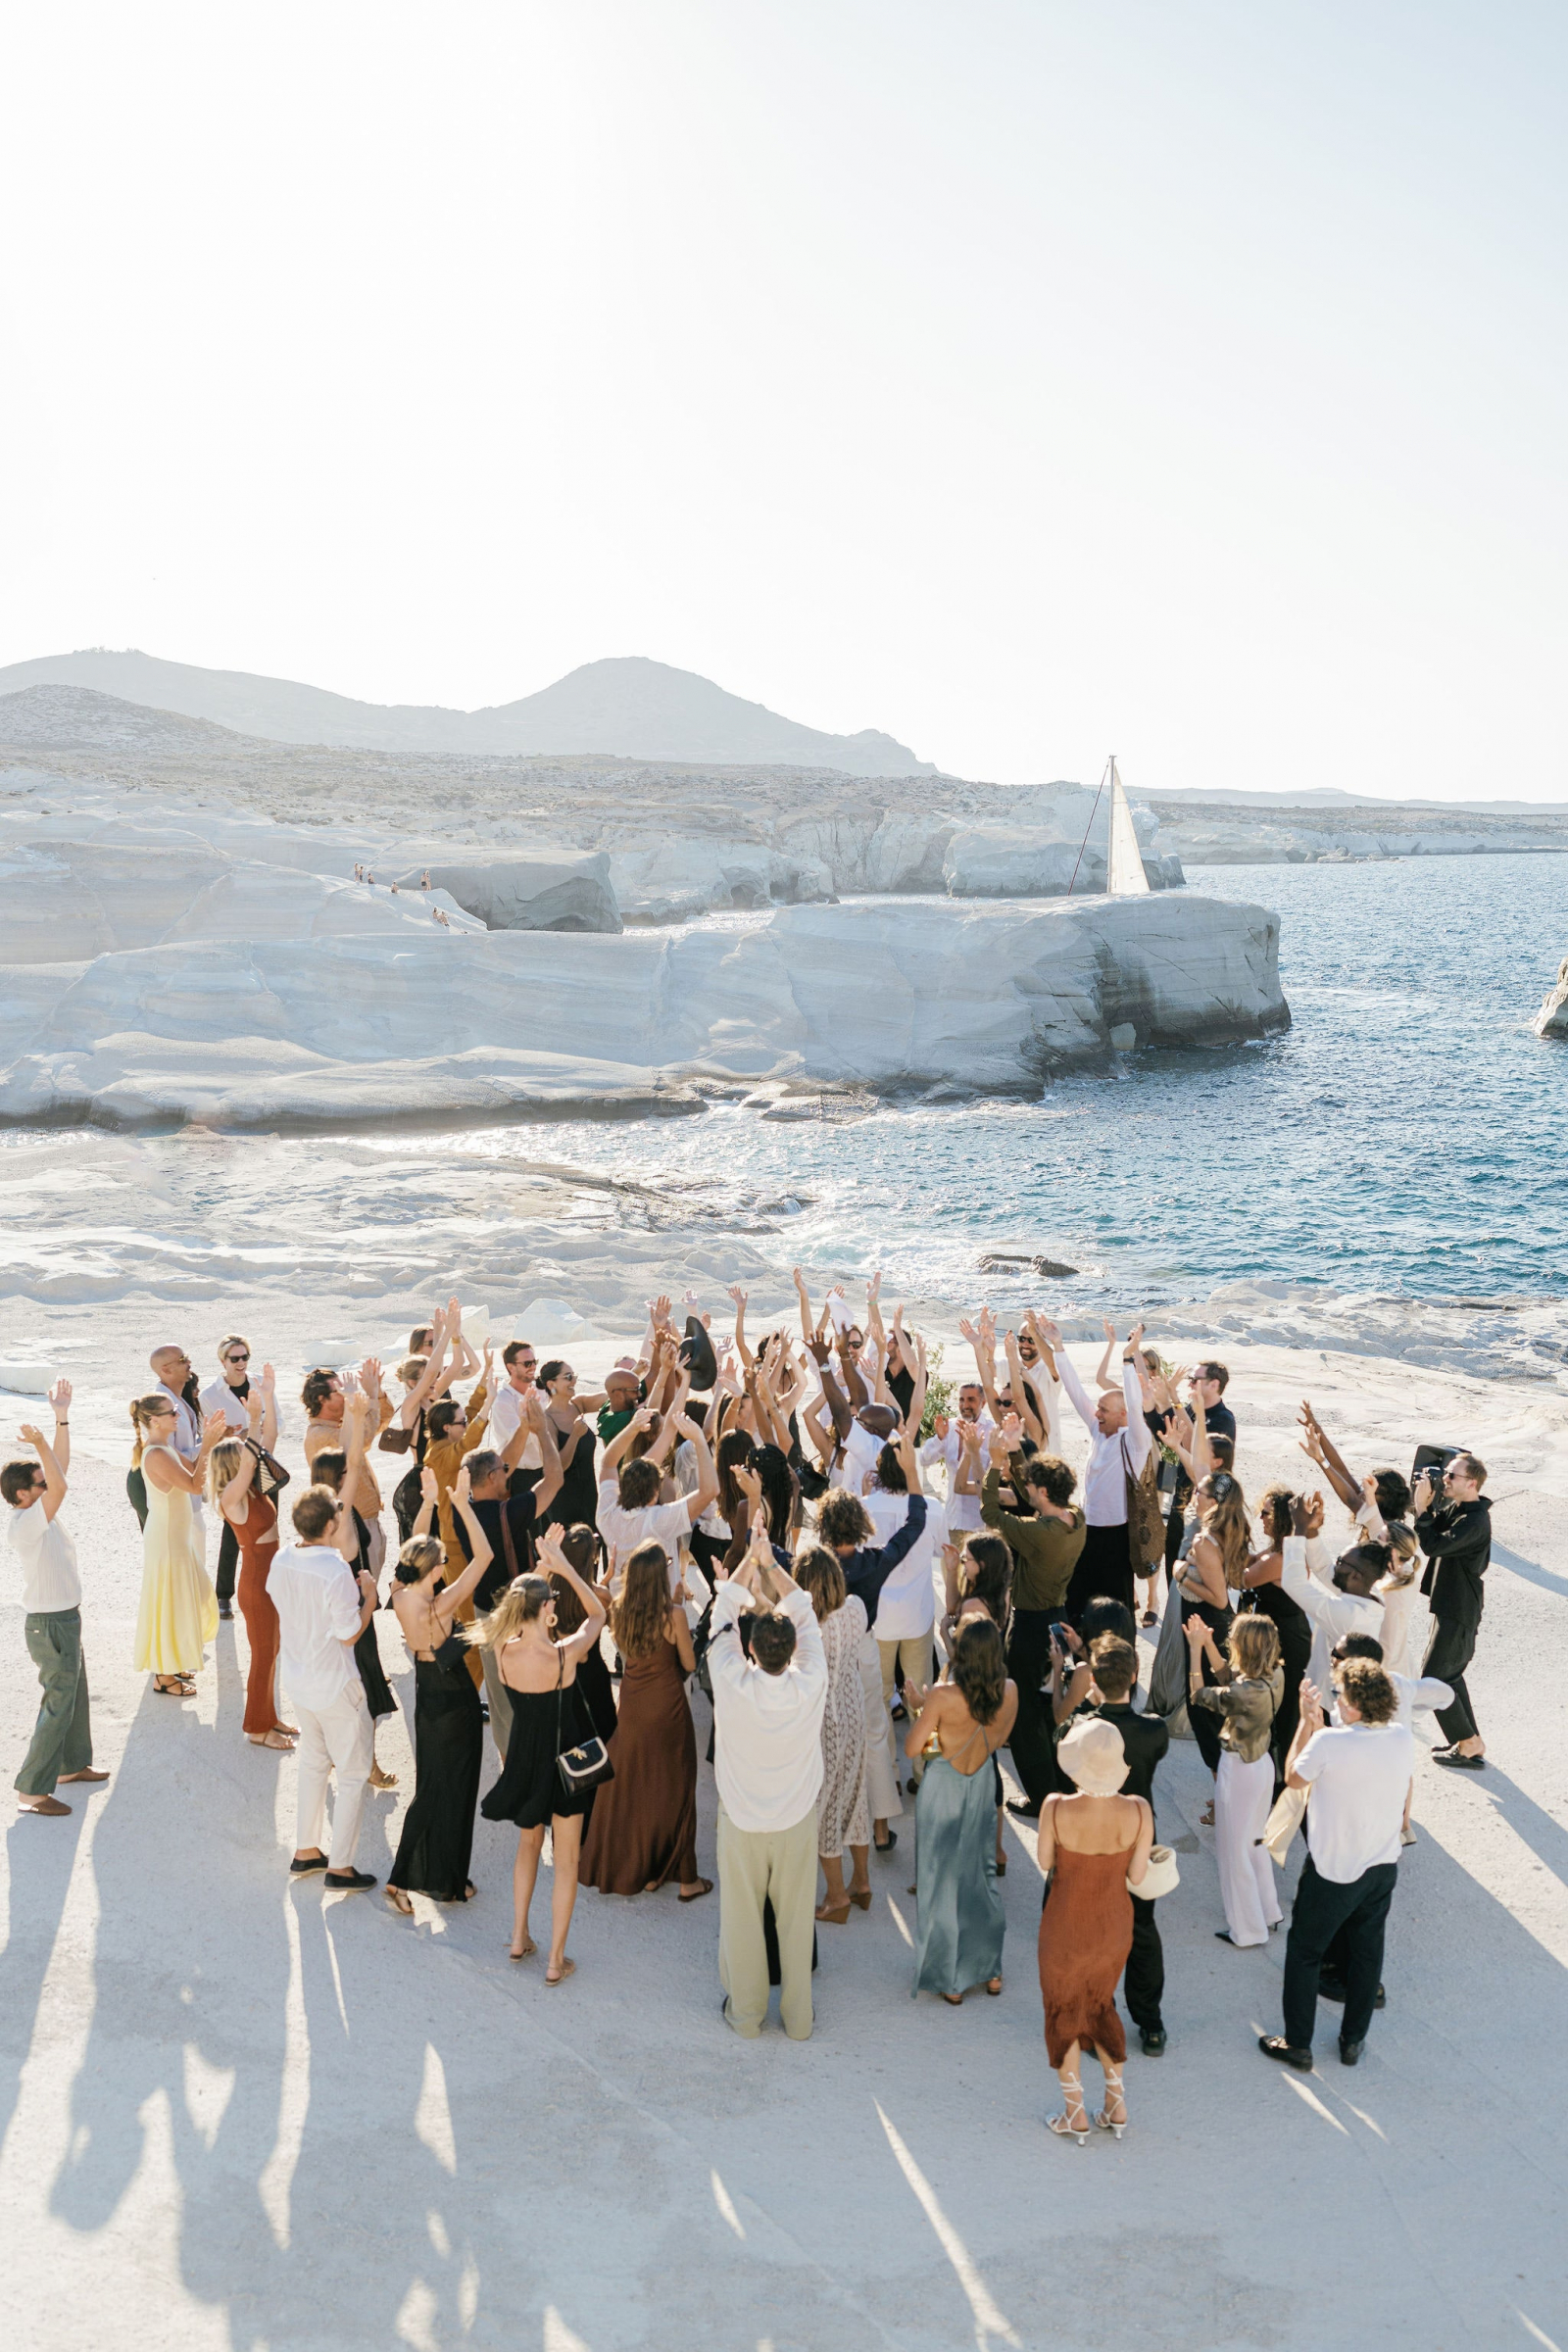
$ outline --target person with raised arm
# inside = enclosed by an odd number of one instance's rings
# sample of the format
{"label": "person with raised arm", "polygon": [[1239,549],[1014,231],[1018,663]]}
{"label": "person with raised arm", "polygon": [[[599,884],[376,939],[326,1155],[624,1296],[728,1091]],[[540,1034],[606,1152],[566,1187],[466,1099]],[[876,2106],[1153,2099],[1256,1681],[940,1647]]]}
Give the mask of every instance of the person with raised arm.
{"label": "person with raised arm", "polygon": [[[539,1536],[535,1556],[548,1574],[524,1574],[505,1590],[495,1609],[466,1630],[470,1644],[496,1650],[512,1704],[512,1723],[504,1771],[480,1802],[485,1819],[514,1823],[520,1834],[514,1877],[514,1919],[510,1957],[522,1962],[538,1949],[529,1931],[529,1916],[546,1828],[551,1830],[553,1856],[552,1930],[544,1983],[555,1987],[575,1972],[565,1948],[577,1893],[582,1822],[593,1801],[593,1789],[572,1788],[562,1775],[558,1759],[591,1733],[575,1687],[579,1662],[599,1642],[607,1615],[596,1590],[578,1574],[554,1533]],[[580,1627],[562,1642],[555,1637],[556,1601],[550,1578],[560,1577],[575,1592],[585,1611]]]}
{"label": "person with raised arm", "polygon": [[247,1400],[247,1437],[225,1436],[214,1448],[208,1464],[208,1494],[222,1518],[225,1537],[233,1536],[240,1561],[237,1590],[250,1653],[242,1730],[249,1742],[292,1754],[298,1730],[280,1720],[276,1691],[279,1628],[276,1610],[267,1592],[267,1579],[278,1541],[276,1504],[256,1484],[265,1445],[263,1397],[252,1385]]}
{"label": "person with raised arm", "polygon": [[39,1677],[42,1698],[31,1740],[16,1780],[19,1811],[50,1817],[68,1816],[73,1809],[54,1793],[60,1783],[101,1784],[110,1776],[93,1766],[89,1690],[81,1639],[81,1589],[74,1542],[59,1516],[68,1492],[72,1384],[62,1377],[47,1392],[53,1414],[53,1444],[36,1425],[22,1424],[21,1437],[35,1452],[38,1460],[13,1459],[0,1468],[0,1493],[10,1507],[8,1538],[22,1574],[24,1641]]}
{"label": "person with raised arm", "polygon": [[1087,1602],[1102,1593],[1119,1601],[1130,1613],[1135,1612],[1135,1573],[1142,1573],[1142,1563],[1133,1561],[1130,1545],[1130,1502],[1152,1453],[1152,1439],[1145,1422],[1139,1354],[1145,1331],[1141,1319],[1130,1333],[1122,1353],[1122,1391],[1102,1394],[1091,1404],[1054,1322],[1037,1319],[1037,1331],[1054,1356],[1062,1386],[1090,1436],[1090,1457],[1084,1481],[1085,1545],[1070,1585],[1065,1613],[1075,1623]]}
{"label": "person with raised arm", "polygon": [[[355,1578],[339,1545],[351,1506],[327,1487],[312,1485],[291,1505],[295,1541],[275,1550],[266,1588],[278,1613],[280,1638],[279,1673],[301,1724],[297,1795],[296,1850],[290,1864],[291,1879],[324,1871],[326,1886],[335,1891],[362,1891],[375,1885],[375,1876],[357,1870],[354,1859],[373,1751],[371,1724],[354,1651],[376,1607],[376,1586],[368,1569]],[[336,1775],[330,1851],[322,1848],[328,1780]]]}
{"label": "person with raised arm", "polygon": [[[812,2031],[811,1965],[817,1873],[817,1799],[823,1773],[821,1726],[829,1683],[826,1657],[811,1599],[778,1564],[761,1524],[756,1523],[746,1559],[715,1595],[708,1659],[715,1718],[715,1773],[719,1803],[717,1850],[720,1902],[719,1968],[725,2021],[741,2038],[757,2038],[767,2014],[769,1984],[763,1911],[772,1902],[779,1958],[781,2022],[788,2037],[805,2040]],[[741,1641],[740,1618],[752,1611],[749,1655]]]}
{"label": "person with raised arm", "polygon": [[697,1663],[684,1604],[689,1596],[684,1582],[670,1590],[663,1546],[649,1541],[634,1548],[624,1562],[620,1592],[611,1611],[611,1629],[622,1665],[618,1717],[608,1746],[614,1776],[598,1790],[579,1857],[579,1883],[612,1894],[653,1893],[673,1878],[682,1903],[710,1893],[712,1883],[697,1870],[697,1747],[686,1683]]}
{"label": "person with raised arm", "polygon": [[605,1452],[599,1493],[598,1525],[610,1552],[612,1580],[618,1585],[619,1568],[639,1544],[651,1540],[662,1544],[668,1559],[671,1591],[681,1579],[679,1546],[719,1492],[716,1474],[704,1433],[683,1413],[660,1433],[682,1437],[692,1445],[698,1467],[698,1484],[691,1494],[667,1504],[660,1502],[661,1475],[656,1462],[644,1456],[624,1460],[642,1434],[652,1431],[657,1415],[645,1404]]}
{"label": "person with raised arm", "polygon": [[[378,1793],[397,1788],[397,1776],[380,1766],[374,1747],[376,1724],[398,1712],[380,1656],[376,1618],[379,1610],[379,1568],[385,1554],[378,1521],[368,1520],[363,1504],[372,1498],[378,1505],[379,1492],[366,1462],[368,1432],[378,1423],[379,1397],[351,1374],[345,1398],[348,1447],[323,1447],[316,1453],[313,1468],[316,1483],[329,1488],[347,1506],[339,1522],[337,1544],[357,1582],[362,1571],[368,1572],[376,1588],[377,1604],[355,1646],[355,1664],[361,1680],[371,1724],[371,1753],[368,1786]],[[374,1360],[368,1358],[364,1373],[369,1376]]]}
{"label": "person with raised arm", "polygon": [[1016,1713],[1018,1692],[1006,1675],[1002,1635],[988,1616],[970,1619],[958,1632],[951,1656],[950,1679],[923,1690],[909,1685],[909,1705],[918,1712],[906,1740],[906,1753],[924,1764],[916,1808],[918,1911],[911,1994],[932,1989],[956,2007],[977,1984],[996,1996],[1001,1994],[1004,1912],[997,1882],[997,1813],[991,1765],[997,1748],[1006,1741]]}
{"label": "person with raised arm", "polygon": [[222,1413],[210,1416],[201,1431],[195,1455],[188,1460],[176,1446],[176,1404],[163,1387],[132,1402],[129,1409],[134,1435],[132,1463],[145,1480],[148,1513],[143,1533],[143,1573],[133,1658],[137,1671],[152,1669],[156,1692],[184,1698],[193,1694],[194,1681],[219,1623],[217,1598],[205,1568],[205,1546],[198,1515],[208,1457],[225,1434],[227,1423]]}
{"label": "person with raised arm", "polygon": [[[406,1916],[412,1915],[411,1893],[420,1892],[447,1904],[471,1899],[475,1892],[469,1870],[483,1751],[482,1712],[458,1613],[475,1591],[491,1560],[491,1546],[471,1503],[469,1466],[465,1462],[456,1473],[451,1505],[467,1538],[468,1564],[448,1583],[447,1572],[457,1567],[439,1538],[417,1533],[401,1547],[395,1571],[394,1611],[416,1663],[416,1788],[384,1891],[389,1905]],[[421,1474],[423,1508],[436,1501],[436,1476],[427,1467]]]}
{"label": "person with raised arm", "polygon": [[[981,1512],[984,1523],[1004,1540],[1014,1557],[1013,1615],[1006,1664],[1019,1697],[1009,1742],[1012,1766],[1024,1789],[1024,1801],[1011,1800],[1011,1809],[1025,1818],[1037,1817],[1043,1799],[1054,1786],[1054,1729],[1041,1693],[1050,1668],[1052,1626],[1063,1615],[1072,1578],[1086,1542],[1085,1514],[1071,1501],[1076,1482],[1072,1468],[1055,1456],[1038,1455],[1029,1460],[1013,1450],[1021,1431],[1014,1416],[990,1441],[990,1463],[982,1490]],[[1004,1480],[1025,1509],[1005,1510],[1001,1499]]]}
{"label": "person with raised arm", "polygon": [[[252,1354],[248,1340],[231,1332],[218,1344],[220,1375],[200,1391],[200,1410],[203,1417],[222,1411],[231,1437],[253,1434],[260,1445],[270,1451],[275,1450],[278,1435],[275,1383],[271,1365],[265,1367],[262,1386],[263,1410],[259,1421],[250,1413],[250,1401],[255,1392],[248,1373]],[[231,1619],[241,1549],[234,1523],[222,1518],[215,1586],[220,1619]]]}

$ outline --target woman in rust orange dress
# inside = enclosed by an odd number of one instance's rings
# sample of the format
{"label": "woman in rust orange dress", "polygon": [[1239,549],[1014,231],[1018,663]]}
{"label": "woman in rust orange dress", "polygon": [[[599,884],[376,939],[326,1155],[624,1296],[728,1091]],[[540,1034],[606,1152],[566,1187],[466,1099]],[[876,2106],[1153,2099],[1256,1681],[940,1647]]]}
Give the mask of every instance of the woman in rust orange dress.
{"label": "woman in rust orange dress", "polygon": [[258,1492],[255,1481],[261,1454],[246,1439],[224,1439],[215,1447],[208,1468],[209,1493],[225,1522],[234,1528],[240,1553],[237,1596],[250,1649],[243,1730],[251,1743],[292,1752],[297,1733],[277,1718],[275,1683],[279,1644],[279,1624],[276,1609],[267,1591],[267,1578],[277,1548],[276,1505]]}
{"label": "woman in rust orange dress", "polygon": [[1131,1946],[1133,1916],[1129,1886],[1143,1883],[1153,1836],[1152,1812],[1147,1801],[1118,1794],[1129,1770],[1121,1734],[1113,1724],[1092,1716],[1069,1731],[1057,1746],[1057,1760],[1076,1787],[1073,1795],[1048,1795],[1042,1807],[1037,1852],[1042,1870],[1053,1873],[1040,1929],[1039,1956],[1048,2056],[1062,2084],[1065,2112],[1048,2120],[1054,2133],[1087,2143],[1088,2124],[1078,2071],[1081,2046],[1092,2045],[1104,2073],[1105,2100],[1094,2121],[1119,2138],[1127,2121],[1120,2067],[1125,2057],[1125,2031],[1114,2000]]}

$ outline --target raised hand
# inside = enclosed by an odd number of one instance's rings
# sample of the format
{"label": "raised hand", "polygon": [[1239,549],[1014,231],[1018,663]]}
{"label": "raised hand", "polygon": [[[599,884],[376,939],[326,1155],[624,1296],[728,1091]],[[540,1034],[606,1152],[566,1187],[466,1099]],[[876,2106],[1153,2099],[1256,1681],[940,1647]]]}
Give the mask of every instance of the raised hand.
{"label": "raised hand", "polygon": [[56,1379],[48,1390],[48,1400],[57,1420],[64,1420],[68,1416],[73,1395],[73,1389],[71,1381],[63,1376]]}
{"label": "raised hand", "polygon": [[225,1413],[220,1412],[206,1417],[203,1425],[202,1440],[202,1448],[206,1450],[220,1441],[227,1431],[228,1424]]}
{"label": "raised hand", "polygon": [[469,1504],[471,1484],[469,1463],[466,1459],[460,1467],[452,1489],[452,1498],[455,1504],[461,1508]]}
{"label": "raised hand", "polygon": [[1117,1336],[1112,1320],[1108,1317],[1102,1317],[1102,1332],[1107,1343],[1114,1344]]}
{"label": "raised hand", "polygon": [[792,1268],[792,1279],[798,1292],[804,1298],[808,1294],[803,1269],[799,1264]]}
{"label": "raised hand", "polygon": [[265,1417],[265,1401],[253,1386],[245,1401],[250,1432],[254,1434],[259,1430]]}
{"label": "raised hand", "polygon": [[439,1500],[439,1487],[433,1470],[425,1466],[420,1468],[419,1478],[421,1500],[424,1504],[433,1505]]}
{"label": "raised hand", "polygon": [[23,1441],[36,1448],[42,1448],[45,1444],[45,1440],[42,1431],[32,1424],[21,1424],[20,1429],[20,1436]]}
{"label": "raised hand", "polygon": [[[749,1294],[739,1282],[729,1285],[726,1294],[738,1308],[744,1312],[749,1302]],[[796,1272],[798,1279],[800,1271],[797,1267]]]}
{"label": "raised hand", "polygon": [[275,1391],[275,1368],[269,1362],[262,1366],[261,1383],[264,1393],[270,1396]]}

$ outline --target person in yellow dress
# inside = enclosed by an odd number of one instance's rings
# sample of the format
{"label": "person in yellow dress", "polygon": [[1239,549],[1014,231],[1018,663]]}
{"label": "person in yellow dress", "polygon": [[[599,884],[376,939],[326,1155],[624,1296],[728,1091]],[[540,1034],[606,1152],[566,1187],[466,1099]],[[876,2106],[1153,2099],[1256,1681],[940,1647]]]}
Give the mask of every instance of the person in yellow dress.
{"label": "person in yellow dress", "polygon": [[188,1464],[174,1448],[175,1406],[166,1394],[154,1393],[134,1400],[129,1409],[135,1435],[132,1462],[143,1472],[148,1508],[144,1531],[144,1564],[133,1662],[138,1671],[152,1670],[157,1692],[184,1697],[193,1694],[193,1678],[218,1631],[219,1613],[216,1592],[206,1571],[204,1532],[198,1513],[208,1454],[226,1433],[226,1417],[220,1411],[205,1420],[198,1456]]}

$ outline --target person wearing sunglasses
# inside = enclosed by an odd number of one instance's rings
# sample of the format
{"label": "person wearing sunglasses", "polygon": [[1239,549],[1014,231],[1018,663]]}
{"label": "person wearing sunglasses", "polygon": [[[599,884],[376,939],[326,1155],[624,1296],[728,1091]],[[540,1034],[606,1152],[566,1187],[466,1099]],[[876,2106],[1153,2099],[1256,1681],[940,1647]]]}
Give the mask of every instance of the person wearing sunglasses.
{"label": "person wearing sunglasses", "polygon": [[[200,1391],[200,1409],[203,1421],[222,1412],[228,1428],[239,1437],[250,1433],[250,1345],[241,1335],[229,1334],[220,1341],[218,1350],[220,1375]],[[220,1537],[215,1588],[220,1618],[231,1619],[240,1552],[234,1525],[224,1516],[220,1523]],[[278,1432],[275,1392],[269,1367],[261,1385],[264,1414],[257,1434],[260,1443],[269,1452],[275,1449]]]}

